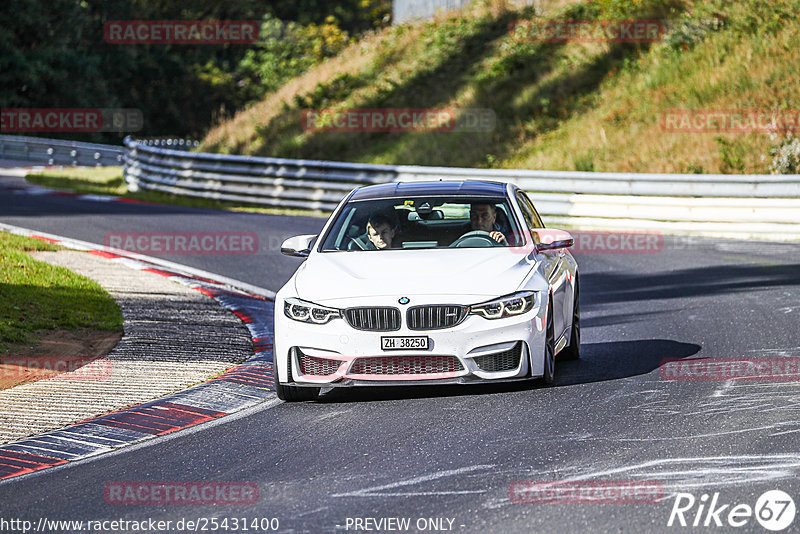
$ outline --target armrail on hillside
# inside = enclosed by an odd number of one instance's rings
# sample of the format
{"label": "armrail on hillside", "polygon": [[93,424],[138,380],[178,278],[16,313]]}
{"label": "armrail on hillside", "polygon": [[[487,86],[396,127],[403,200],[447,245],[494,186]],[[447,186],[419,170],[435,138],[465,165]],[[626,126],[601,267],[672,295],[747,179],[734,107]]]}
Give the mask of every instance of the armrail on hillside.
{"label": "armrail on hillside", "polygon": [[740,175],[607,173],[382,165],[214,154],[187,151],[188,143],[125,139],[123,147],[19,136],[0,135],[0,159],[55,165],[123,165],[125,180],[130,190],[152,190],[183,196],[213,199],[270,207],[330,212],[354,187],[388,182],[451,179],[474,179],[513,182],[530,193],[547,224],[588,229],[623,231],[654,231],[666,233],[772,240],[800,240],[800,175]]}
{"label": "armrail on hillside", "polygon": [[59,165],[76,166],[122,166],[125,148],[119,146],[71,141],[12,135],[0,135],[0,159],[51,166]]}
{"label": "armrail on hillside", "polygon": [[171,150],[148,145],[126,138],[125,179],[131,189],[155,190],[180,195],[247,203],[264,206],[324,211],[332,211],[349,191],[358,186],[388,182],[451,179],[476,179],[512,182],[529,192],[546,222],[550,224],[580,227],[585,229],[658,231],[669,233],[776,240],[800,240],[800,175],[767,175],[651,174],[508,170],[361,164],[325,161],[224,155]]}

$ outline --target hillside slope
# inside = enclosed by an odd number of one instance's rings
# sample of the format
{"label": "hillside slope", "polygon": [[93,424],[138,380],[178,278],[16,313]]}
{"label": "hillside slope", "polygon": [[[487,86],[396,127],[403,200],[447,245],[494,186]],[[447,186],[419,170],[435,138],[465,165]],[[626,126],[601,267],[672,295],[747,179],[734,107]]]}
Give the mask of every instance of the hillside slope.
{"label": "hillside slope", "polygon": [[[544,2],[545,12],[537,15],[532,7],[519,10],[495,9],[479,0],[470,12],[429,23],[389,28],[367,38],[273,93],[267,99],[212,129],[204,141],[201,150],[244,154],[381,163],[566,170],[653,172],[770,172],[774,158],[770,152],[787,133],[665,131],[664,114],[676,110],[757,110],[790,112],[800,110],[800,0],[586,0],[579,2]],[[489,131],[388,133],[304,131],[300,124],[303,111],[326,109],[383,108],[490,109],[496,115],[496,126]],[[517,20],[596,20],[651,19],[667,22],[664,38],[650,43],[575,42],[549,43],[513,36],[509,26]]]}

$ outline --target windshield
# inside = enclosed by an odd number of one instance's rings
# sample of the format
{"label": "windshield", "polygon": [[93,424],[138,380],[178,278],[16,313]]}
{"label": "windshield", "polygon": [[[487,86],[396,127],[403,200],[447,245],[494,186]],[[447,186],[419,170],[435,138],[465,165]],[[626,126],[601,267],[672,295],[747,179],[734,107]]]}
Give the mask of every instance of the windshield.
{"label": "windshield", "polygon": [[413,197],[352,201],[344,206],[331,226],[321,247],[321,251],[369,251],[415,249],[505,247],[524,245],[524,239],[506,198],[474,197],[455,197]]}

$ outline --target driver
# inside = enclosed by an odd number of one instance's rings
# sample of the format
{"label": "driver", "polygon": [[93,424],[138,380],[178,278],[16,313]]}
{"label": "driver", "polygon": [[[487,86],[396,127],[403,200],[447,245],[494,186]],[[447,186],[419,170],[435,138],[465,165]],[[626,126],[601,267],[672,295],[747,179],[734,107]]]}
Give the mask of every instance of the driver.
{"label": "driver", "polygon": [[470,223],[472,231],[484,231],[489,233],[490,237],[499,243],[507,245],[507,240],[503,233],[499,231],[499,227],[496,221],[497,217],[496,206],[490,203],[472,203],[470,211]]}

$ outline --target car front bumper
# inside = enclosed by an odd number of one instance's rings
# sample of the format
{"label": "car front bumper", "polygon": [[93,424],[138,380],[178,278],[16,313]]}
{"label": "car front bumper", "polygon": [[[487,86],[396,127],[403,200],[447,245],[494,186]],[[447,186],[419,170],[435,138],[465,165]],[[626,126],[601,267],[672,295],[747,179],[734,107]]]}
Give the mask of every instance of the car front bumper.
{"label": "car front bumper", "polygon": [[[283,314],[283,298],[276,298],[274,355],[280,382],[301,386],[333,387],[428,384],[467,384],[481,382],[517,380],[542,376],[544,369],[544,333],[547,299],[539,299],[532,310],[520,316],[491,320],[475,315],[469,315],[457,326],[438,330],[410,330],[404,320],[401,329],[388,332],[356,330],[343,319],[335,319],[324,325],[302,323],[288,318]],[[429,342],[428,350],[381,351],[381,336],[428,336]],[[449,302],[446,297],[430,297],[420,304],[433,304]],[[369,306],[388,305],[380,299],[370,299]],[[513,368],[508,363],[515,360]]]}

